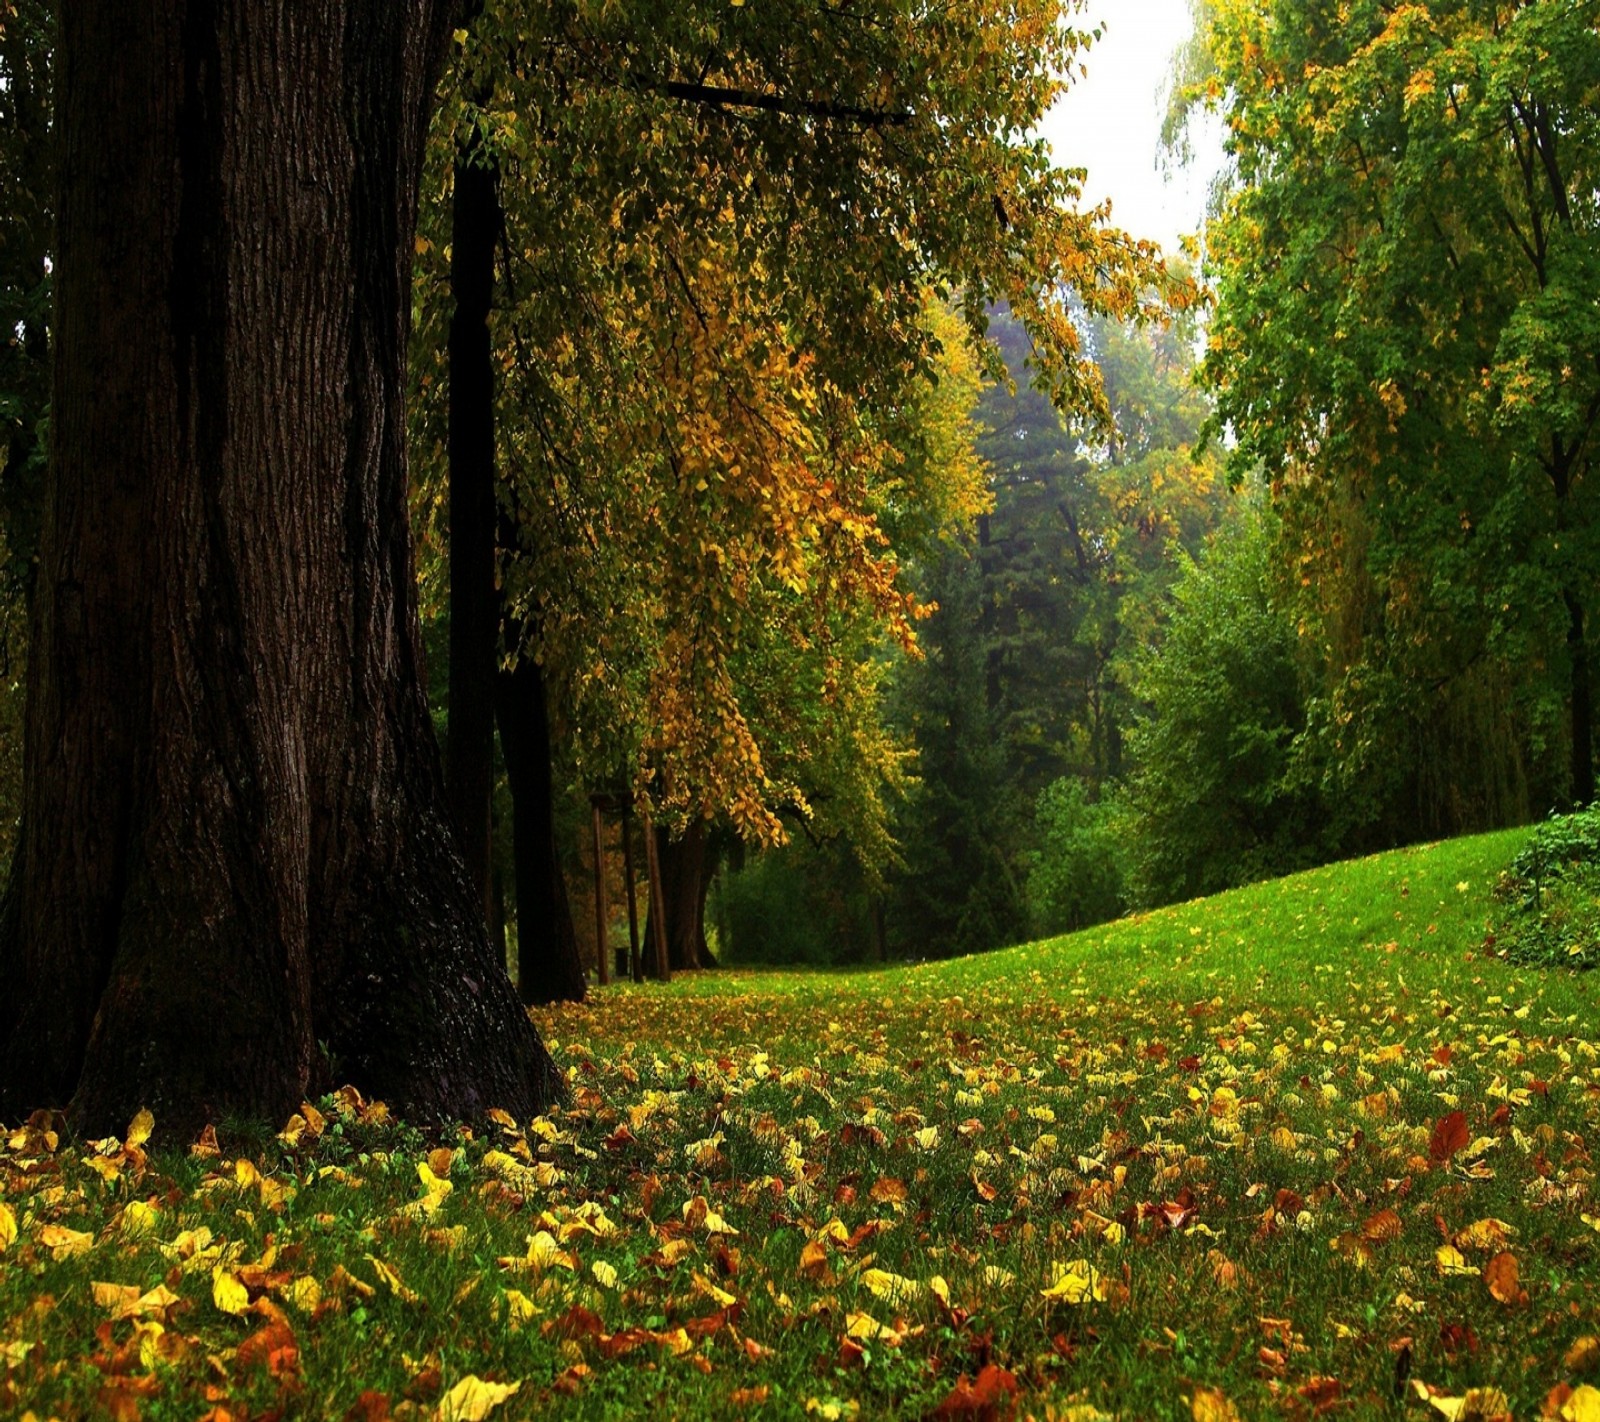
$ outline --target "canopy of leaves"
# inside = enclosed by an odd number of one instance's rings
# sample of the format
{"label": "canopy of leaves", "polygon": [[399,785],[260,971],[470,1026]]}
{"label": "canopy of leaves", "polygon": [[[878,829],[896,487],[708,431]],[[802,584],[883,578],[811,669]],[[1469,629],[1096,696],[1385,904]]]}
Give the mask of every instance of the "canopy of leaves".
{"label": "canopy of leaves", "polygon": [[1206,7],[1210,69],[1190,63],[1197,90],[1227,116],[1236,181],[1207,237],[1218,306],[1205,370],[1218,399],[1218,421],[1237,433],[1237,465],[1266,467],[1284,514],[1302,633],[1326,669],[1327,691],[1313,711],[1344,785],[1362,790],[1395,834],[1514,817],[1555,788],[1533,768],[1559,761],[1566,697],[1582,715],[1574,659],[1586,655],[1583,617],[1597,552],[1592,464],[1600,406],[1600,182],[1600,9],[1590,0],[1461,0],[1329,6],[1314,0],[1214,0]]}
{"label": "canopy of leaves", "polygon": [[[902,553],[973,514],[984,496],[964,427],[990,299],[1004,296],[1025,314],[1040,349],[1040,374],[1061,402],[1094,416],[1105,400],[1069,317],[1069,301],[1120,314],[1149,309],[1179,288],[1163,280],[1153,250],[1105,227],[1102,213],[1078,211],[1076,177],[1054,168],[1029,131],[1059,90],[1066,62],[1086,43],[1054,0],[930,11],[910,3],[857,11],[809,3],[761,13],[724,5],[554,5],[537,14],[490,5],[461,40],[452,92],[438,127],[438,174],[469,131],[498,165],[506,214],[506,295],[497,321],[505,504],[524,552],[505,572],[585,745],[583,774],[592,781],[632,780],[676,815],[727,813],[750,835],[775,837],[779,807],[810,804],[801,768],[866,755],[878,782],[893,781],[896,752],[869,729],[873,674],[862,651],[885,631],[909,646],[916,606],[901,576]],[[435,350],[443,305],[422,282],[422,345]],[[425,235],[424,274],[445,243],[440,204]],[[861,781],[826,793],[877,815]]]}

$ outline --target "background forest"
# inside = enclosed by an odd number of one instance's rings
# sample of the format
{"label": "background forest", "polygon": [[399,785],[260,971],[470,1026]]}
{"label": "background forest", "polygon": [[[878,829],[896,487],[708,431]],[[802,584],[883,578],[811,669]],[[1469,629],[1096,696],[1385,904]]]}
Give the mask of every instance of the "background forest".
{"label": "background forest", "polygon": [[[416,241],[412,448],[424,622],[436,723],[489,918],[521,965],[525,995],[576,996],[598,964],[593,901],[597,846],[607,846],[607,955],[621,948],[652,857],[633,835],[652,822],[671,962],[843,962],[962,954],[1074,928],[1362,851],[1527,821],[1593,797],[1594,444],[1600,412],[1599,47],[1592,4],[1323,5],[1296,0],[1212,0],[1179,60],[1170,142],[1203,107],[1226,118],[1230,152],[1192,286],[1133,245],[1103,249],[1104,274],[1047,335],[1042,308],[1012,310],[1000,281],[885,297],[879,248],[819,218],[847,166],[836,151],[775,151],[707,120],[704,94],[664,117],[653,96],[612,84],[615,36],[572,37],[491,6],[454,47]],[[49,8],[7,5],[0,54],[0,296],[6,340],[0,352],[0,861],[9,855],[18,816],[25,633],[49,415]],[[465,383],[462,313],[475,303],[487,338],[478,385]],[[1023,249],[1047,240],[995,188],[1000,228]],[[476,454],[451,421],[473,399],[483,407]]]}

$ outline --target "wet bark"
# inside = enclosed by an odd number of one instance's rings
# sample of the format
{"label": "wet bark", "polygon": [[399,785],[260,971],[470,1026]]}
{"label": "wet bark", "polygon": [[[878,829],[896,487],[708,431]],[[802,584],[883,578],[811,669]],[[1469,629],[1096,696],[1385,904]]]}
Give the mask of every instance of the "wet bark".
{"label": "wet bark", "polygon": [[449,334],[448,450],[450,539],[449,706],[446,752],[447,786],[459,843],[469,878],[490,916],[491,808],[494,778],[494,705],[500,611],[495,579],[496,529],[494,387],[490,327],[496,246],[501,227],[497,172],[475,132],[459,144],[453,169],[451,283],[454,306]]}
{"label": "wet bark", "polygon": [[518,980],[522,1000],[528,1004],[584,1000],[587,985],[555,834],[551,733],[547,698],[542,672],[534,660],[523,655],[511,670],[502,670],[497,676],[495,701],[504,759],[513,802],[513,842],[518,930]]}
{"label": "wet bark", "polygon": [[61,9],[55,97],[59,159],[54,444],[33,616],[25,746],[24,833],[0,926],[0,1115],[68,1101],[77,1128],[102,1135],[147,1105],[173,1140],[226,1113],[280,1120],[335,1072],[413,1119],[472,1117],[496,1105],[523,1117],[550,1104],[560,1081],[494,953],[454,842],[423,691],[406,498],[404,372],[417,183],[435,75],[452,17],[438,0],[349,0],[310,7],[279,0],[161,0],[139,7],[89,0]]}

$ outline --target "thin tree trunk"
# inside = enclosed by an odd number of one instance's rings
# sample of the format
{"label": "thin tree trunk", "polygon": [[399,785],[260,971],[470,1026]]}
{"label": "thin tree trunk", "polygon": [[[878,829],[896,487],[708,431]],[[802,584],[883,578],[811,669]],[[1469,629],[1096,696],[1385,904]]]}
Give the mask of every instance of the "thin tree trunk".
{"label": "thin tree trunk", "polygon": [[61,8],[55,104],[59,160],[54,447],[34,609],[26,728],[25,849],[14,865],[0,939],[0,1117],[70,1100],[75,1127],[92,1136],[120,1129],[144,1105],[172,1140],[227,1112],[279,1121],[330,1076],[322,1042],[343,1076],[411,1118],[473,1117],[496,1105],[525,1118],[557,1097],[560,1079],[497,961],[452,838],[421,675],[405,469],[404,370],[417,184],[433,86],[452,16],[437,0],[155,0],[144,6],[85,0]]}
{"label": "thin tree trunk", "polygon": [[643,983],[645,975],[640,942],[637,906],[636,880],[637,876],[633,854],[631,799],[624,798],[622,812],[622,838],[624,865],[625,893],[629,928],[629,976],[634,983]]}
{"label": "thin tree trunk", "polygon": [[659,981],[666,982],[671,979],[671,968],[666,941],[664,904],[658,850],[658,840],[648,816],[641,816],[641,822],[644,838],[649,895],[648,899],[647,942],[650,946],[651,976]]}
{"label": "thin tree trunk", "polygon": [[1571,752],[1571,776],[1572,798],[1575,806],[1585,806],[1592,802],[1595,790],[1594,759],[1593,700],[1590,657],[1587,642],[1585,609],[1576,594],[1569,589],[1564,596],[1569,619],[1568,642],[1570,669]]}
{"label": "thin tree trunk", "polygon": [[584,1000],[587,985],[555,836],[550,724],[543,675],[537,663],[523,655],[512,670],[502,670],[497,676],[495,701],[513,806],[513,845],[517,902],[519,989],[525,1004]]}
{"label": "thin tree trunk", "polygon": [[494,389],[490,328],[495,252],[501,225],[497,172],[475,132],[458,143],[453,173],[451,285],[454,307],[449,334],[449,691],[446,767],[451,808],[469,878],[489,914],[495,677],[500,611],[495,581],[496,519]]}
{"label": "thin tree trunk", "polygon": [[591,804],[594,878],[595,930],[598,978],[601,985],[608,986],[612,979],[612,963],[609,942],[609,915],[606,890],[606,864],[604,838],[604,819],[600,804],[597,799]]}

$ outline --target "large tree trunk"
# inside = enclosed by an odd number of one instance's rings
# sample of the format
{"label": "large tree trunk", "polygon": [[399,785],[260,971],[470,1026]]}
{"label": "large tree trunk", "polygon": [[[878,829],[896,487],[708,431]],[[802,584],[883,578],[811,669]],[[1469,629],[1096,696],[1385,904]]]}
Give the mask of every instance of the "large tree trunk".
{"label": "large tree trunk", "polygon": [[[702,819],[692,822],[680,839],[671,839],[664,829],[654,828],[659,863],[669,965],[673,971],[700,969],[711,965],[712,959],[705,936],[704,913],[709,883],[706,867],[707,825]],[[655,926],[647,919],[646,939],[649,943]]]}
{"label": "large tree trunk", "polygon": [[70,1099],[76,1126],[92,1135],[119,1128],[146,1104],[170,1138],[228,1112],[281,1120],[330,1068],[409,1116],[442,1119],[501,1107],[523,1117],[552,1101],[560,1081],[494,953],[453,841],[422,686],[406,499],[404,371],[417,180],[436,67],[452,18],[440,0],[155,0],[146,6],[86,0],[62,7],[56,109],[60,162],[54,449],[34,613],[26,737],[25,837],[0,918],[0,1115]]}
{"label": "large tree trunk", "polygon": [[449,336],[449,459],[450,571],[449,694],[446,765],[450,804],[469,878],[489,914],[495,681],[500,611],[495,579],[496,518],[494,392],[490,326],[495,250],[501,223],[496,174],[476,133],[459,144],[453,174],[451,283],[454,305]]}
{"label": "large tree trunk", "polygon": [[528,1004],[584,1000],[587,984],[555,836],[551,733],[544,677],[537,663],[524,654],[511,669],[498,673],[496,699],[502,750],[513,801],[513,845],[517,907],[519,988],[523,1001]]}

